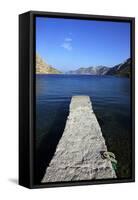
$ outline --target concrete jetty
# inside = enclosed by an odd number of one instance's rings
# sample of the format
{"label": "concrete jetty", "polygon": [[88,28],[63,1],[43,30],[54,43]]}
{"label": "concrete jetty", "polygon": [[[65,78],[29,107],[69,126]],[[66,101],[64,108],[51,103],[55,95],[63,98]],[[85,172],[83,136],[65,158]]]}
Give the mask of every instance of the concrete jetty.
{"label": "concrete jetty", "polygon": [[46,170],[45,174],[41,182],[50,182],[69,181],[103,179],[116,178],[116,174],[113,168],[110,160],[102,157],[102,152],[106,152],[107,148],[99,124],[93,111],[91,102],[89,96],[73,96],[71,100],[69,114],[63,134],[57,146],[56,151],[49,165]]}

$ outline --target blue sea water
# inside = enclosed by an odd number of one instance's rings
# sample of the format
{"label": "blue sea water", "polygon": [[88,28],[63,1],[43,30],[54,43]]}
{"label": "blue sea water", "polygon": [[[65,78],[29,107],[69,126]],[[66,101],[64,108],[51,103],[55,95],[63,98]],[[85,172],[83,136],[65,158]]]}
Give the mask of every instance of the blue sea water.
{"label": "blue sea water", "polygon": [[131,100],[130,96],[131,92],[130,85],[130,79],[122,77],[110,76],[102,76],[80,75],[36,75],[36,135],[35,139],[36,147],[36,162],[35,167],[36,171],[36,181],[40,181],[42,177],[46,167],[50,161],[55,151],[57,143],[62,135],[65,125],[66,119],[68,115],[69,111],[69,106],[71,99],[72,95],[86,95],[90,96],[93,108],[99,123],[109,151],[114,152],[118,161],[117,169],[116,173],[117,173],[118,178],[129,178],[131,175]]}

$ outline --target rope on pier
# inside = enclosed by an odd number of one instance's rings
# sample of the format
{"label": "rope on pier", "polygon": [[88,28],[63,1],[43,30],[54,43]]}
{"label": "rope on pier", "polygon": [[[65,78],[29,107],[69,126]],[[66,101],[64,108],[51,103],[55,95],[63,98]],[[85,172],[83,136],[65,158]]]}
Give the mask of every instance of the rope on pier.
{"label": "rope on pier", "polygon": [[107,151],[103,151],[105,152],[101,152],[101,156],[102,155],[104,159],[106,159],[110,160],[115,171],[117,168],[117,161],[114,153]]}

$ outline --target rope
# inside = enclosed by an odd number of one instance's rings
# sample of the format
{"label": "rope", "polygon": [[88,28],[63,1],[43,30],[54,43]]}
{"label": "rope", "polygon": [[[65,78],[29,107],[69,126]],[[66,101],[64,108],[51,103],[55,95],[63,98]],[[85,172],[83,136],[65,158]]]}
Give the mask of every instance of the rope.
{"label": "rope", "polygon": [[106,151],[103,152],[101,152],[104,159],[109,159],[107,160],[111,161],[112,165],[115,171],[117,168],[117,161],[114,153]]}

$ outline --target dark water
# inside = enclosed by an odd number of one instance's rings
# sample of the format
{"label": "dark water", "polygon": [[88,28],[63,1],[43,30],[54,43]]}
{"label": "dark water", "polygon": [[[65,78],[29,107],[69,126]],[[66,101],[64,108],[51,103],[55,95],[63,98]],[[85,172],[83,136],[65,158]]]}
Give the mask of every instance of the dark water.
{"label": "dark water", "polygon": [[44,174],[45,170],[49,163],[54,153],[59,140],[61,137],[64,129],[67,116],[68,116],[70,100],[73,95],[86,95],[90,96],[92,102],[93,108],[103,132],[104,137],[109,151],[114,152],[118,161],[117,169],[116,173],[117,173],[118,178],[129,178],[131,175],[131,125],[130,120],[131,116],[130,109],[130,80],[127,78],[123,78],[111,76],[101,76],[79,75],[37,75],[36,78],[36,145],[35,174],[36,182],[40,182]]}

